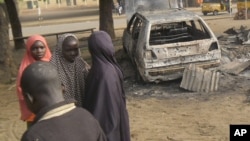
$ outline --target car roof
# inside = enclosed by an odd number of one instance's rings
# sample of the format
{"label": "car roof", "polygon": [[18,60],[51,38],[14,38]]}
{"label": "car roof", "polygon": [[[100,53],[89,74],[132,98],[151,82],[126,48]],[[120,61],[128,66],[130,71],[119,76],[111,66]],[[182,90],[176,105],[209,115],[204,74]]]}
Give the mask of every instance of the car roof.
{"label": "car roof", "polygon": [[148,22],[153,23],[165,22],[182,21],[195,19],[199,19],[202,18],[193,12],[189,11],[188,11],[184,9],[168,9],[170,10],[158,11],[142,11],[136,12],[137,15],[147,20]]}

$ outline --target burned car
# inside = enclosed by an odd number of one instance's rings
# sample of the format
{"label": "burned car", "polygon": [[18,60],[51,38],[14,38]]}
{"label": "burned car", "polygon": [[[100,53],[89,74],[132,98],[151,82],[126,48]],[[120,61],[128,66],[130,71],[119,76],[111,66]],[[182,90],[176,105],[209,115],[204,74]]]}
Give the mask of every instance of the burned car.
{"label": "burned car", "polygon": [[182,77],[185,67],[192,63],[203,68],[208,68],[217,66],[220,64],[221,52],[217,38],[209,27],[201,17],[192,12],[181,9],[171,9],[163,11],[145,12],[137,12],[131,16],[126,28],[123,33],[123,47],[134,65],[138,76],[145,82],[157,82],[177,79]]}

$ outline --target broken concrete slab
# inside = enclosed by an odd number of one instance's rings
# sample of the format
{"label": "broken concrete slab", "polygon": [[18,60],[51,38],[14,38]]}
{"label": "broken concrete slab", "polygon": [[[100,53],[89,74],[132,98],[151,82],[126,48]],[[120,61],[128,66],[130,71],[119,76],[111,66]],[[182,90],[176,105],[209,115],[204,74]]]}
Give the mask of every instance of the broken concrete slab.
{"label": "broken concrete slab", "polygon": [[234,61],[230,62],[219,67],[218,70],[220,70],[220,71],[235,75],[237,75],[241,72],[243,71],[250,66],[250,60],[244,62]]}

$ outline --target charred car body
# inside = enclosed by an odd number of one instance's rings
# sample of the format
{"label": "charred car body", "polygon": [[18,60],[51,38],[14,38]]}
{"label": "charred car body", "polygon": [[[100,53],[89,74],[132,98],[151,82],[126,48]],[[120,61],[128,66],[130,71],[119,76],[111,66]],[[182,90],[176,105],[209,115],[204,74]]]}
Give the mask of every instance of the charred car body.
{"label": "charred car body", "polygon": [[137,75],[146,82],[156,82],[172,80],[182,77],[185,67],[191,63],[193,63],[203,68],[208,68],[218,66],[220,62],[221,54],[220,46],[216,37],[212,31],[201,17],[191,12],[181,9],[170,9],[172,10],[148,12],[137,12],[133,14],[123,34],[123,47],[136,67]]}

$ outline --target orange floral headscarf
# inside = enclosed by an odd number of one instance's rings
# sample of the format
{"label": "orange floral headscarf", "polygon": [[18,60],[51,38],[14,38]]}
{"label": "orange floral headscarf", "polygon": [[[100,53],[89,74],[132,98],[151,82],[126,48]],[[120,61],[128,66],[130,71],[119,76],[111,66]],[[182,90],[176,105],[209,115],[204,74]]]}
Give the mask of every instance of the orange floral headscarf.
{"label": "orange floral headscarf", "polygon": [[34,116],[30,110],[28,109],[23,97],[22,90],[20,84],[20,80],[23,72],[26,67],[32,63],[36,61],[32,56],[31,53],[31,48],[33,44],[37,41],[41,41],[44,45],[46,49],[46,51],[44,57],[40,60],[43,61],[50,61],[51,57],[51,53],[46,41],[44,37],[40,35],[32,35],[27,39],[26,46],[26,52],[22,61],[19,68],[17,79],[17,93],[19,100],[20,107],[21,113],[21,120],[28,121],[33,121],[34,117]]}

